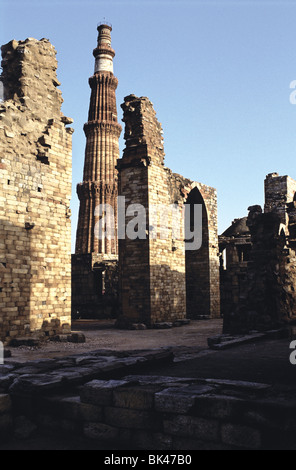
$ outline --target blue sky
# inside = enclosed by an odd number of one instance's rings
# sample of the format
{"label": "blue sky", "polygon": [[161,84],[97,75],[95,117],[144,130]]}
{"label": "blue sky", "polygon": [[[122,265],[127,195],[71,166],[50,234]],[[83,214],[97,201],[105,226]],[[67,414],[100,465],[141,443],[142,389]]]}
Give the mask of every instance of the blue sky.
{"label": "blue sky", "polygon": [[[78,209],[76,184],[82,180],[85,144],[83,125],[87,120],[90,92],[88,81],[94,70],[94,58],[92,53],[97,41],[97,23],[105,20],[113,24],[112,45],[115,50],[114,72],[118,79],[117,100],[119,120],[122,116],[120,105],[127,94],[150,97],[164,132],[165,162],[174,172],[216,188],[218,193],[218,215],[219,233],[223,232],[235,218],[247,215],[247,208],[254,204],[263,205],[265,176],[273,171],[296,178],[295,158],[296,152],[296,106],[290,103],[290,83],[296,79],[295,21],[296,13],[296,1],[223,1],[149,0],[126,1],[74,0],[28,1],[0,0],[0,44],[5,44],[12,39],[23,40],[29,37],[49,39],[57,50],[58,74],[64,101],[62,111],[74,119],[73,150],[72,243],[74,249]],[[120,150],[124,148],[123,132],[120,141]]]}

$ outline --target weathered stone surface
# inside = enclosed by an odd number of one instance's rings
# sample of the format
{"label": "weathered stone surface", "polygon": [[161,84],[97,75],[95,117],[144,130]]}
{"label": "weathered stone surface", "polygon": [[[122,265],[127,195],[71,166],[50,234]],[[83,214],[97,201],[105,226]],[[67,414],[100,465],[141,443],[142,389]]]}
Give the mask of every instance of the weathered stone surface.
{"label": "weathered stone surface", "polygon": [[100,380],[94,380],[82,386],[80,393],[80,397],[82,402],[98,405],[108,405],[112,404],[113,400],[113,391],[120,387],[124,386],[129,385],[129,382],[124,380],[112,380],[108,381]]}
{"label": "weathered stone surface", "polygon": [[176,449],[173,446],[173,437],[162,433],[158,433],[139,430],[135,433],[133,433],[131,440],[137,448],[147,450],[165,450]]}
{"label": "weathered stone surface", "polygon": [[47,401],[48,406],[47,409],[52,411],[55,414],[59,416],[77,421],[85,422],[87,421],[92,422],[90,421],[98,422],[102,421],[102,407],[93,405],[86,403],[82,403],[79,396],[70,396],[68,397],[58,396],[56,397],[48,398]]}
{"label": "weathered stone surface", "polygon": [[1,415],[0,416],[0,435],[1,439],[5,439],[9,438],[12,433],[13,429],[13,421],[12,416],[10,413],[6,413]]}
{"label": "weathered stone surface", "polygon": [[33,436],[36,432],[38,428],[36,424],[32,423],[27,417],[23,416],[17,416],[15,420],[14,427],[14,436],[18,439],[27,439]]}
{"label": "weathered stone surface", "polygon": [[178,388],[172,387],[155,394],[155,409],[158,411],[170,413],[183,414],[189,413],[193,407],[197,396],[214,390],[214,388],[210,386],[206,385],[193,385],[195,386]]}
{"label": "weathered stone surface", "polygon": [[63,381],[63,376],[59,375],[45,375],[41,374],[37,375],[28,375],[24,374],[26,375],[21,376],[15,380],[8,390],[10,394],[22,395],[43,394],[48,392],[51,390],[55,390],[59,389],[62,385]]}
{"label": "weathered stone surface", "polygon": [[255,450],[260,448],[261,444],[261,435],[259,431],[250,427],[232,424],[222,424],[221,429],[222,442],[225,444],[229,444],[237,447],[251,449]]}
{"label": "weathered stone surface", "polygon": [[[161,328],[170,328],[186,318],[186,310],[190,317],[197,318],[200,314],[212,317],[219,316],[220,307],[217,220],[217,202],[216,191],[212,188],[185,178],[164,167],[164,155],[162,131],[152,104],[148,98],[129,95],[124,100],[122,107],[124,114],[126,147],[122,158],[117,162],[119,195],[125,197],[127,203],[140,204],[146,210],[146,221],[139,229],[141,236],[135,239],[128,236],[119,240],[119,269],[121,314],[133,323],[138,322]],[[193,250],[185,250],[185,231],[183,217],[177,221],[170,215],[164,217],[161,212],[173,206],[180,215],[185,203],[191,209],[197,204],[202,205],[202,246]],[[125,217],[124,224],[126,230],[131,220],[130,217]],[[158,217],[154,214],[155,210],[159,212]]]}
{"label": "weathered stone surface", "polygon": [[178,415],[170,419],[164,420],[164,432],[173,435],[195,438],[207,441],[219,442],[219,424],[217,420],[211,419],[197,418],[190,416]]}
{"label": "weathered stone surface", "polygon": [[124,408],[106,407],[105,410],[105,422],[112,426],[116,426],[124,428],[133,429],[138,429],[156,431],[160,431],[162,426],[160,416],[156,412],[142,411]]}
{"label": "weathered stone surface", "polygon": [[5,394],[0,394],[0,414],[8,413],[11,409],[11,400],[9,395]]}
{"label": "weathered stone surface", "polygon": [[12,41],[2,47],[2,63],[3,71],[1,77],[4,87],[4,101],[0,103],[0,250],[0,300],[1,308],[0,341],[7,343],[22,338],[28,342],[28,337],[49,337],[68,329],[71,324],[71,224],[69,215],[72,175],[72,129],[64,127],[66,123],[61,112],[62,99],[56,76],[57,63],[55,49],[46,38],[39,41],[31,38],[24,41]]}
{"label": "weathered stone surface", "polygon": [[114,406],[122,408],[131,408],[141,410],[148,410],[153,409],[154,405],[154,396],[156,391],[160,389],[158,388],[160,387],[144,386],[136,387],[127,387],[116,389],[114,392]]}
{"label": "weathered stone surface", "polygon": [[243,415],[244,410],[246,405],[243,399],[238,398],[234,396],[223,394],[220,395],[216,394],[209,395],[201,395],[195,399],[194,407],[192,409],[192,414],[204,417],[217,419],[236,418]]}
{"label": "weathered stone surface", "polygon": [[[296,303],[296,239],[295,235],[296,207],[295,201],[296,187],[296,181],[288,176],[280,176],[276,173],[270,173],[265,180],[265,198],[264,211],[257,205],[248,208],[249,212],[246,222],[248,230],[248,242],[251,248],[248,253],[247,262],[242,262],[240,256],[242,252],[241,239],[235,245],[231,239],[225,239],[224,233],[220,239],[220,245],[226,250],[229,267],[225,272],[221,269],[222,279],[227,280],[222,284],[225,291],[225,296],[232,299],[223,315],[224,321],[223,329],[224,333],[237,334],[247,334],[253,331],[266,331],[280,328],[295,321]],[[230,287],[224,283],[230,281]]]}
{"label": "weathered stone surface", "polygon": [[96,440],[100,442],[101,441],[115,441],[118,439],[119,433],[119,429],[115,427],[113,427],[103,423],[102,423],[91,422],[84,425],[84,435],[88,438]]}

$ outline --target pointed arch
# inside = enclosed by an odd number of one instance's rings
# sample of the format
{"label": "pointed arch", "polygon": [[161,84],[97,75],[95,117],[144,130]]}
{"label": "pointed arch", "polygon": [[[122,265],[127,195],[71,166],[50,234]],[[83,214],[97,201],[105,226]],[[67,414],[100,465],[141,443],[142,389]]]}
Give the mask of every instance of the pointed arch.
{"label": "pointed arch", "polygon": [[[190,226],[192,231],[194,224],[202,222],[202,238],[201,247],[196,250],[186,250],[185,254],[186,276],[186,295],[187,317],[193,319],[198,318],[201,316],[210,316],[211,312],[210,291],[210,264],[209,241],[209,225],[208,214],[205,201],[198,187],[194,187],[190,192],[185,202],[186,205],[190,205],[190,211],[187,212],[190,214]],[[194,220],[194,205],[199,203],[202,207],[202,221]]]}

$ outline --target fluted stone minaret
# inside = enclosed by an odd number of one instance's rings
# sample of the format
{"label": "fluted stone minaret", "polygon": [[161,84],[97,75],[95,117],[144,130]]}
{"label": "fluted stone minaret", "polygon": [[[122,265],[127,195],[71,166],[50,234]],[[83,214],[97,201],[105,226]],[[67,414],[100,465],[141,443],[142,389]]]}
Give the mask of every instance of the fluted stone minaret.
{"label": "fluted stone minaret", "polygon": [[[76,242],[76,254],[88,254],[117,255],[117,229],[116,225],[117,215],[117,171],[115,167],[119,156],[119,137],[122,129],[117,119],[116,95],[115,94],[118,83],[117,79],[113,74],[113,60],[115,53],[111,46],[111,35],[112,27],[106,24],[100,24],[98,28],[98,43],[93,52],[95,59],[95,66],[94,75],[90,77],[89,81],[91,92],[88,121],[84,126],[84,130],[86,137],[86,143],[83,182],[77,185],[77,192],[80,203]],[[95,209],[104,204],[112,208],[115,217],[110,222],[114,222],[114,238],[98,236],[99,211]]]}

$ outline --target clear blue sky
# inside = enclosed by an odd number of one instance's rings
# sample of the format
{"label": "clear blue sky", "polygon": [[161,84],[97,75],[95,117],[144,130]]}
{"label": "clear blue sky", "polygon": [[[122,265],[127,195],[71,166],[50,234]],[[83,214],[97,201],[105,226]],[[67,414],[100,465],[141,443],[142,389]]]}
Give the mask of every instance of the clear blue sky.
{"label": "clear blue sky", "polygon": [[[263,204],[264,179],[267,173],[276,172],[296,178],[295,158],[296,152],[296,106],[290,103],[290,82],[296,79],[296,1],[237,0],[233,1],[140,0],[132,1],[69,0],[33,1],[0,0],[0,43],[5,44],[12,39],[23,40],[29,37],[48,38],[57,49],[58,75],[64,100],[63,112],[74,119],[73,157],[72,237],[74,246],[78,209],[76,184],[82,181],[85,144],[83,125],[87,120],[90,93],[88,78],[93,74],[94,60],[92,53],[97,41],[97,23],[105,20],[113,24],[112,45],[115,50],[114,72],[118,79],[117,104],[120,121],[122,116],[120,105],[127,94],[149,97],[163,126],[166,157],[166,165],[174,171],[192,179],[217,188],[219,233],[225,230],[234,218],[246,216],[248,205]],[[120,140],[121,152],[124,147],[123,134]]]}

